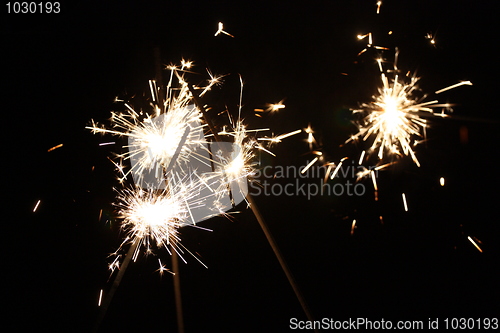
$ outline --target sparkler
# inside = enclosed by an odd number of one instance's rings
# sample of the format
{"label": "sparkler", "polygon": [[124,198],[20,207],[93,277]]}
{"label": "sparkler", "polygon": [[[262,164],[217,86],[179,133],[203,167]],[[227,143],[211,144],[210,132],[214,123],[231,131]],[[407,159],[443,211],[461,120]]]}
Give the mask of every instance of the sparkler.
{"label": "sparkler", "polygon": [[[426,96],[419,96],[418,77],[408,75],[401,77],[397,66],[398,50],[395,51],[395,59],[391,73],[392,79],[388,75],[389,71],[384,70],[381,58],[377,60],[381,74],[382,86],[378,89],[378,93],[373,96],[373,100],[369,103],[363,103],[360,108],[352,111],[362,115],[362,119],[357,123],[359,131],[345,142],[360,139],[365,141],[373,137],[373,141],[368,153],[376,151],[380,161],[385,155],[400,156],[410,156],[416,165],[420,166],[413,147],[418,143],[415,138],[424,137],[427,124],[426,116],[435,116],[434,108],[448,109],[451,104],[439,104],[437,100],[424,101]],[[465,81],[437,91],[436,94],[463,85],[471,85],[470,81]]]}
{"label": "sparkler", "polygon": [[[180,73],[193,64],[184,60],[181,67],[169,66],[171,71],[170,80],[165,91],[156,86],[156,80],[149,81],[152,111],[148,113],[134,108],[124,101],[125,113],[112,113],[112,128],[107,128],[92,121],[92,125],[87,127],[94,133],[119,135],[128,139],[127,152],[118,156],[119,162],[112,161],[121,175],[120,182],[125,181],[131,173],[137,186],[121,192],[118,199],[119,216],[122,220],[122,229],[126,231],[126,238],[114,254],[115,258],[109,266],[112,273],[119,267],[119,272],[101,308],[100,323],[130,261],[137,259],[142,249],[147,254],[163,247],[172,255],[172,264],[176,270],[177,254],[185,263],[184,252],[191,254],[180,242],[179,228],[189,225],[194,227],[196,222],[219,214],[224,214],[228,207],[233,207],[247,196],[246,179],[254,175],[254,149],[262,150],[274,155],[247,133],[266,130],[247,130],[241,119],[241,95],[238,118],[232,131],[218,131],[200,110],[204,110],[199,100],[213,86],[221,82],[221,76],[212,75],[209,70],[210,79],[207,86],[202,88],[189,85]],[[217,142],[222,135],[232,138],[231,150],[222,142],[208,143],[201,124],[202,116]],[[183,324],[178,274],[174,279],[179,330]],[[270,144],[276,143],[287,137],[302,132],[298,130],[270,138],[260,138]],[[119,250],[130,243],[128,252],[121,264]],[[263,221],[255,205],[248,201],[261,225]],[[174,77],[178,78],[180,87],[174,92],[172,81]],[[291,276],[281,257],[278,258],[288,277]],[[162,275],[167,269],[159,259],[159,271]],[[131,166],[127,172],[123,162],[128,160]],[[201,170],[196,170],[192,162],[196,160]],[[271,238],[270,243],[279,257],[276,246]],[[196,94],[195,89],[202,89],[202,93]],[[225,202],[229,192],[230,202]],[[269,231],[265,231],[266,237],[270,237]],[[208,170],[212,164],[215,170]],[[200,211],[206,214],[200,218]],[[276,109],[284,108],[281,104]],[[203,266],[201,261],[193,255]]]}
{"label": "sparkler", "polygon": [[[118,156],[122,160],[131,160],[132,168],[124,174],[122,180],[132,173],[137,184],[146,182],[149,187],[159,186],[158,182],[151,184],[152,179],[161,179],[162,168],[166,167],[173,161],[182,169],[182,163],[187,163],[192,152],[203,147],[204,142],[203,129],[200,123],[201,113],[194,105],[189,105],[190,99],[188,87],[184,85],[181,89],[178,96],[168,99],[165,105],[168,113],[160,113],[160,107],[156,105],[154,109],[154,113],[143,116],[126,103],[127,113],[112,113],[111,121],[113,125],[111,129],[107,129],[92,122],[92,126],[85,127],[95,133],[107,133],[128,137],[129,144],[124,147],[128,148],[128,152]],[[175,155],[178,147],[182,149]],[[153,177],[147,177],[148,174],[153,174]]]}
{"label": "sparkler", "polygon": [[131,242],[137,245],[132,259],[136,260],[141,247],[145,247],[148,253],[152,252],[152,246],[163,247],[170,253],[168,245],[173,245],[173,249],[182,257],[183,249],[187,251],[180,243],[178,228],[195,224],[191,211],[192,207],[203,205],[203,200],[197,197],[201,186],[206,186],[202,181],[180,179],[173,187],[170,182],[167,190],[157,193],[140,188],[128,189],[122,192],[118,198],[119,216],[123,221],[122,227],[128,235],[124,242]]}
{"label": "sparkler", "polygon": [[[126,113],[112,113],[112,128],[108,129],[92,122],[92,126],[86,127],[94,133],[106,133],[128,137],[128,152],[118,155],[120,162],[114,164],[122,175],[120,182],[124,181],[131,172],[137,187],[122,191],[118,198],[119,216],[122,220],[122,227],[128,235],[115,253],[115,258],[110,266],[110,270],[120,269],[107,296],[101,309],[96,328],[99,326],[128,265],[131,260],[136,260],[143,247],[147,254],[153,252],[153,247],[159,248],[163,247],[172,255],[172,265],[178,271],[177,256],[186,262],[182,255],[186,252],[190,254],[206,267],[202,262],[181,244],[178,229],[214,215],[209,213],[201,219],[199,214],[207,211],[202,209],[195,213],[196,209],[204,206],[208,197],[218,194],[213,189],[209,189],[210,195],[205,195],[207,184],[191,164],[192,158],[203,161],[201,151],[206,150],[206,142],[200,121],[201,113],[194,105],[190,105],[193,96],[188,85],[178,72],[191,67],[191,62],[182,61],[181,69],[171,66],[171,76],[166,91],[156,85],[155,79],[149,82],[152,101],[152,112],[144,114],[143,110],[137,111],[125,102]],[[183,327],[178,274],[174,279],[179,331]],[[121,265],[118,252],[126,243],[131,243],[129,250]],[[175,73],[181,88],[175,88],[177,94],[173,94],[172,82]],[[129,160],[131,165],[129,171],[125,172],[123,165],[124,160]],[[160,274],[167,270],[159,260]],[[208,88],[218,82],[213,75]]]}

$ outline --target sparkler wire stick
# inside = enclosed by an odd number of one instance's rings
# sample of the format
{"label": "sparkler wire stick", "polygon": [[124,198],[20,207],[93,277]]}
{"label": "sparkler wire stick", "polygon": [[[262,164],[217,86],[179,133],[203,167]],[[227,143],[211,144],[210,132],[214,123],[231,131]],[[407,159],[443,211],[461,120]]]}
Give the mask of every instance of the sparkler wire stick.
{"label": "sparkler wire stick", "polygon": [[[98,332],[100,326],[110,305],[111,301],[119,286],[131,259],[135,258],[139,244],[141,243],[139,238],[135,238],[128,251],[110,290],[106,296],[104,302],[100,303],[100,310],[93,332]],[[172,266],[175,274],[173,278],[178,330],[179,333],[184,333],[184,327],[181,298],[180,287],[178,256],[175,246],[176,241],[174,240],[171,245]],[[185,143],[190,132],[191,128],[187,126],[168,165],[164,171],[166,175],[173,167]],[[156,80],[161,83],[162,82],[160,56],[158,48],[154,48],[154,52],[156,67]],[[157,102],[161,107],[160,111],[161,113],[165,112],[163,98],[163,94],[160,87],[160,94],[156,90],[151,92],[154,99],[156,94]],[[153,87],[156,85],[150,85]]]}
{"label": "sparkler wire stick", "polygon": [[172,253],[171,258],[172,268],[174,272],[173,278],[174,292],[175,301],[176,307],[176,315],[178,331],[180,333],[184,333],[184,325],[183,316],[182,301],[180,285],[179,262],[177,251],[175,249],[175,243],[178,242],[174,240],[171,246],[171,251]]}
{"label": "sparkler wire stick", "polygon": [[246,198],[250,206],[250,207],[266,237],[266,238],[272,249],[295,294],[305,314],[309,321],[313,322],[314,318],[311,313],[307,304],[299,288],[297,283],[286,262],[265,221],[252,197],[249,193]]}
{"label": "sparkler wire stick", "polygon": [[[172,268],[174,272],[173,278],[174,292],[175,301],[176,307],[176,312],[178,331],[180,333],[184,333],[184,326],[183,317],[182,302],[180,284],[179,264],[178,255],[175,246],[176,240],[174,240],[171,245],[171,253]],[[190,131],[189,125],[187,126],[179,144],[164,174],[166,174],[172,169],[179,154],[185,142]]]}
{"label": "sparkler wire stick", "polygon": [[[171,245],[171,258],[172,268],[174,273],[173,278],[174,295],[176,307],[176,314],[178,333],[184,333],[184,327],[181,292],[180,285],[179,263],[177,251],[175,249],[175,245],[176,241],[174,240]],[[162,111],[165,112],[163,100],[163,85],[160,50],[157,46],[154,50],[156,79],[160,84],[160,97],[159,103],[162,108]],[[185,130],[174,154],[171,159],[169,164],[165,171],[165,175],[172,169],[177,158],[180,153],[190,131],[189,125]]]}
{"label": "sparkler wire stick", "polygon": [[[112,299],[121,282],[124,274],[140,243],[140,239],[136,238],[135,239],[128,252],[120,268],[118,273],[113,282],[113,284],[110,290],[101,306],[101,310],[97,321],[93,331],[98,332],[99,327],[108,309]],[[175,245],[173,242],[172,247],[172,264],[174,272],[175,273],[173,278],[174,282],[174,288],[176,308],[177,313],[178,333],[184,333],[184,328],[180,288],[180,281],[178,271],[179,271],[177,251],[174,249]],[[171,170],[185,142],[190,131],[190,127],[186,127],[185,131],[169,164],[165,172],[165,174]]]}
{"label": "sparkler wire stick", "polygon": [[105,316],[114,295],[119,286],[125,272],[130,262],[140,243],[140,239],[135,239],[133,243],[130,247],[119,269],[119,271],[113,282],[113,284],[108,294],[106,295],[104,300],[101,305],[99,314],[95,325],[92,331],[97,333],[101,324]]}
{"label": "sparkler wire stick", "polygon": [[[293,275],[290,270],[282,254],[257,206],[250,193],[247,193],[246,199],[253,213],[265,235],[267,240],[271,247],[297,298],[308,320],[314,321],[314,319]],[[221,141],[213,125],[208,117],[206,116],[205,111],[200,100],[194,92],[192,85],[188,85],[196,105],[203,115],[203,117],[214,137],[215,141]]]}

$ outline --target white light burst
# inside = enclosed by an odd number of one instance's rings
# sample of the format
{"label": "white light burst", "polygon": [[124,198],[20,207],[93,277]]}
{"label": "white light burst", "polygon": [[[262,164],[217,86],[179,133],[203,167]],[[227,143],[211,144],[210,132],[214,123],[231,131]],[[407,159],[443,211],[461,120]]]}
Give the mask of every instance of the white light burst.
{"label": "white light burst", "polygon": [[[442,108],[443,112],[452,106],[448,104],[438,104],[438,100],[425,101],[426,95],[421,94],[418,84],[419,78],[413,75],[400,76],[395,62],[389,78],[382,66],[382,59],[378,60],[381,76],[382,85],[369,103],[360,104],[360,108],[352,111],[361,114],[362,118],[357,124],[359,131],[345,142],[360,139],[365,140],[374,139],[368,153],[376,152],[381,161],[385,155],[410,156],[417,166],[421,166],[414,151],[415,145],[419,143],[419,139],[424,138],[427,121],[424,117],[435,116],[447,116],[443,113],[434,113],[434,108]],[[399,54],[396,50],[396,59]],[[470,83],[462,83],[461,85]]]}

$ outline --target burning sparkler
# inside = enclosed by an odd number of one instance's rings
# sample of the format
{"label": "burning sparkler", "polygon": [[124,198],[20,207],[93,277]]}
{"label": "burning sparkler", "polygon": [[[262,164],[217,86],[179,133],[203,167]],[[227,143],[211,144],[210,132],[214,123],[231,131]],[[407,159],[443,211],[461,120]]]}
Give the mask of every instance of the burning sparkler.
{"label": "burning sparkler", "polygon": [[[419,96],[418,77],[408,75],[401,77],[397,66],[398,50],[396,50],[394,63],[390,79],[382,64],[382,60],[378,58],[382,85],[374,96],[372,102],[361,104],[361,108],[352,111],[361,114],[363,118],[357,124],[360,131],[348,139],[346,143],[360,138],[365,141],[373,137],[373,142],[368,152],[377,152],[378,157],[382,160],[385,154],[400,156],[410,156],[416,165],[420,166],[413,147],[419,142],[414,139],[425,136],[425,130],[428,121],[423,117],[436,115],[433,108],[449,108],[451,104],[439,104],[437,100],[424,101],[426,96]],[[465,81],[437,91],[439,93],[463,85],[471,85],[470,81]]]}
{"label": "burning sparkler", "polygon": [[[118,156],[123,160],[131,160],[132,167],[128,172],[123,174],[124,178],[132,172],[136,184],[148,183],[146,187],[163,188],[159,184],[164,182],[161,177],[163,170],[172,162],[178,165],[187,162],[191,153],[205,144],[203,129],[200,122],[201,114],[195,106],[189,104],[190,96],[187,86],[182,86],[179,95],[168,100],[166,104],[168,113],[160,113],[160,108],[156,106],[153,113],[141,117],[141,113],[136,111],[126,103],[127,113],[112,113],[111,121],[114,126],[110,129],[100,126],[93,122],[91,126],[85,127],[95,133],[107,133],[128,137],[127,152]],[[149,173],[153,177],[146,177]],[[151,181],[156,179],[160,182]]]}
{"label": "burning sparkler", "polygon": [[[200,190],[206,184],[199,180],[179,179],[175,185],[169,184],[168,188],[160,192],[136,188],[123,191],[118,198],[119,217],[123,220],[122,227],[128,233],[125,242],[138,243],[133,256],[133,261],[137,258],[140,248],[144,247],[147,253],[152,252],[153,245],[158,248],[165,247],[170,253],[169,244],[182,257],[184,247],[180,244],[178,229],[184,226],[193,225],[197,222],[193,218],[192,209],[203,205],[206,198],[202,199],[198,197]],[[172,176],[171,180],[176,179]]]}

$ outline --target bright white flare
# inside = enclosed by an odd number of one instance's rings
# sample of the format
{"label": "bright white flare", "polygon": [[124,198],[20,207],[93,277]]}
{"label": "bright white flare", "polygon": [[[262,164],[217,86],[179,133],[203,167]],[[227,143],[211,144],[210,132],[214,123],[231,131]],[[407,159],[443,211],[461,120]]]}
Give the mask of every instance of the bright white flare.
{"label": "bright white flare", "polygon": [[148,114],[143,117],[142,112],[137,112],[126,103],[128,112],[122,113],[113,112],[111,118],[112,128],[108,129],[93,122],[91,126],[85,127],[95,133],[106,133],[129,137],[129,144],[123,147],[128,151],[118,156],[123,160],[129,159],[134,160],[133,167],[128,172],[123,174],[121,181],[131,172],[137,177],[141,177],[148,171],[160,168],[167,168],[171,162],[179,164],[187,161],[191,153],[205,143],[201,121],[202,113],[191,103],[191,96],[186,85],[183,85],[178,95],[169,99],[165,105],[169,112],[158,114]]}
{"label": "bright white flare", "polygon": [[[373,96],[373,100],[369,103],[363,103],[360,108],[352,111],[362,115],[362,119],[357,123],[359,131],[345,142],[359,139],[366,140],[373,138],[372,145],[367,153],[376,152],[380,160],[386,155],[410,156],[416,165],[421,166],[415,154],[414,147],[418,142],[416,138],[425,136],[425,130],[427,126],[427,121],[424,116],[442,115],[434,113],[434,108],[450,109],[450,104],[438,104],[437,100],[423,102],[426,96],[419,93],[418,83],[419,78],[415,76],[399,77],[396,62],[392,71],[392,79],[385,75],[380,59],[378,63],[381,71],[382,86],[378,89],[378,93]],[[439,92],[470,83],[466,82],[451,86]],[[395,59],[399,56],[396,50]]]}
{"label": "bright white flare", "polygon": [[184,226],[195,224],[191,212],[193,208],[203,206],[206,198],[199,198],[200,189],[206,184],[196,177],[189,179],[180,179],[174,184],[175,177],[171,177],[171,182],[165,191],[145,190],[139,187],[124,190],[120,193],[117,204],[119,217],[122,221],[122,227],[127,235],[122,245],[128,242],[139,244],[133,256],[134,261],[143,246],[148,254],[153,252],[153,248],[165,247],[170,253],[169,244],[177,253],[182,254],[186,249],[180,244],[179,229]]}

